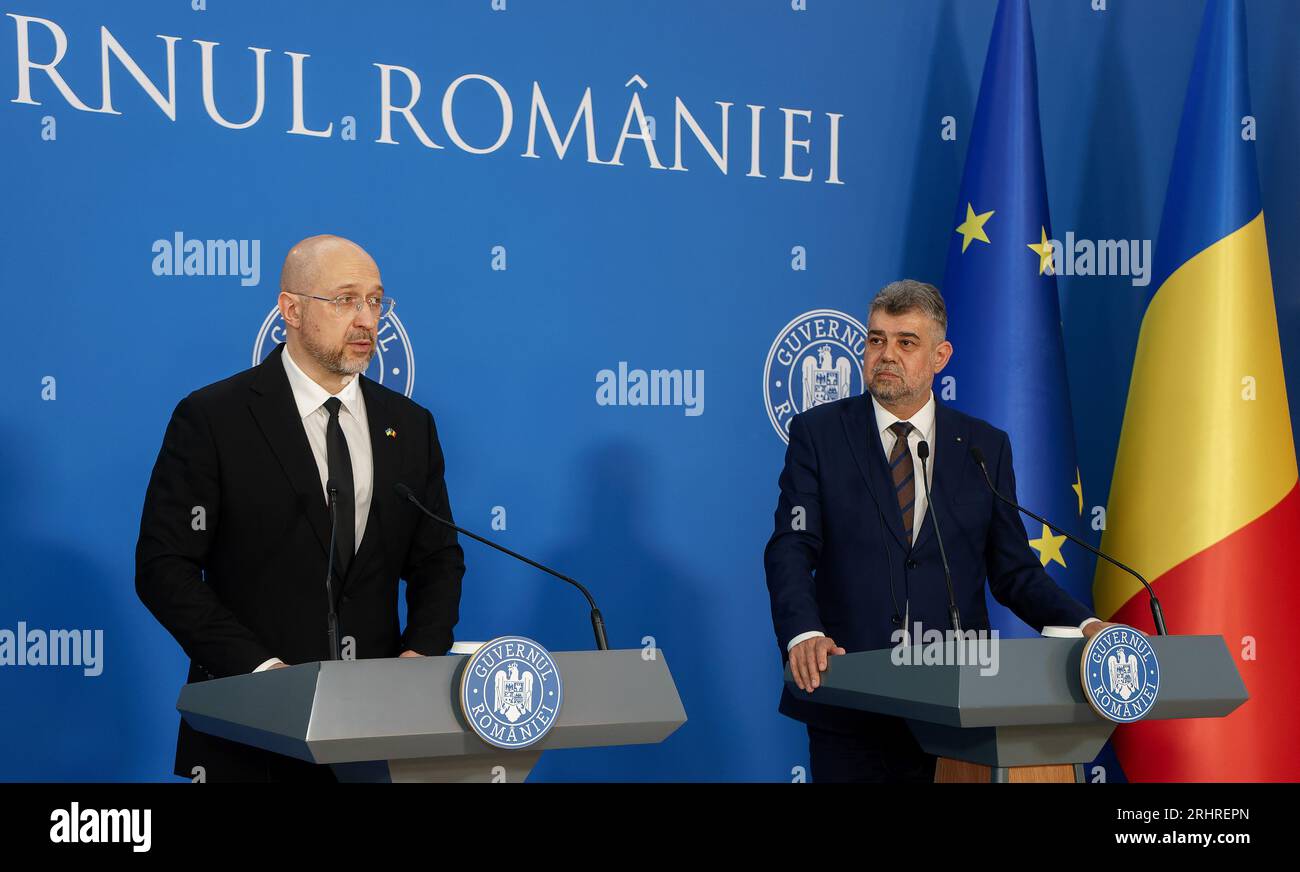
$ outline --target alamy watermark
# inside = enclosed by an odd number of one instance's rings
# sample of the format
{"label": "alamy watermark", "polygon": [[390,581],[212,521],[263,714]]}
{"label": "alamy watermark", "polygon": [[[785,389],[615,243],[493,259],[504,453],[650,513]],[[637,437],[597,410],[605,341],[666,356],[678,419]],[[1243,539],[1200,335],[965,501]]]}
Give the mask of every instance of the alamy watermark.
{"label": "alamy watermark", "polygon": [[619,361],[617,370],[603,369],[596,374],[595,400],[599,406],[683,406],[685,416],[693,417],[704,413],[704,371],[700,369],[629,369],[627,361]]}
{"label": "alamy watermark", "polygon": [[150,248],[154,255],[151,266],[153,274],[157,276],[239,276],[241,286],[257,286],[260,282],[260,239],[186,239],[181,231],[176,231],[171,239],[156,239]]}
{"label": "alamy watermark", "polygon": [[82,808],[79,803],[73,801],[68,809],[54,809],[50,815],[50,842],[57,844],[131,844],[133,852],[142,853],[151,850],[151,809],[106,809]]}
{"label": "alamy watermark", "polygon": [[0,666],[66,666],[81,667],[86,677],[97,677],[103,672],[103,629],[29,629],[25,621],[18,621],[16,631],[0,627]]}
{"label": "alamy watermark", "polygon": [[997,675],[999,669],[999,630],[968,630],[958,633],[953,630],[923,629],[922,623],[914,623],[911,631],[901,627],[891,633],[891,663],[900,666],[979,666],[981,676]]}
{"label": "alamy watermark", "polygon": [[1152,243],[1150,239],[1114,240],[1096,240],[1077,238],[1072,230],[1065,234],[1064,242],[1049,238],[1052,271],[1057,275],[1072,276],[1130,276],[1133,287],[1145,287],[1150,283],[1152,266]]}

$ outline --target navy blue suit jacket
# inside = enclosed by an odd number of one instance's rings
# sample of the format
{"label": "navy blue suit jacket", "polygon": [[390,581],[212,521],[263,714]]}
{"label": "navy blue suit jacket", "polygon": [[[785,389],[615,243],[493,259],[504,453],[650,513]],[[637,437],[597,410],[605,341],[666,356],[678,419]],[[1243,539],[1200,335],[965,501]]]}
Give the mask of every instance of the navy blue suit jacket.
{"label": "navy blue suit jacket", "polygon": [[[765,568],[777,641],[784,661],[789,640],[802,633],[819,629],[849,652],[891,647],[895,614],[903,616],[905,599],[910,601],[911,622],[942,631],[950,629],[945,580],[931,518],[924,516],[914,546],[906,534],[868,393],[815,407],[792,419],[773,532],[765,551]],[[985,579],[996,599],[1037,630],[1046,625],[1078,625],[1093,613],[1051,581],[1031,547],[1019,513],[992,496],[970,452],[971,445],[981,448],[997,490],[1013,500],[1017,499],[1008,434],[983,421],[942,405],[936,398],[931,511],[935,510],[949,561],[955,598],[964,630],[990,628],[985,599]],[[826,728],[855,731],[872,723],[864,713],[800,699],[784,688],[779,711],[801,721]],[[792,523],[797,507],[804,507],[802,530]]]}

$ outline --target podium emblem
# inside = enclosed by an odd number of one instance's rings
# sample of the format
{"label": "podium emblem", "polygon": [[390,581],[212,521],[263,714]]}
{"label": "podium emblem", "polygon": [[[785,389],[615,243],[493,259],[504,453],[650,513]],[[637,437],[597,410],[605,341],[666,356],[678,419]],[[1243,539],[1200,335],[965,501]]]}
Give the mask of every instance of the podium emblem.
{"label": "podium emblem", "polygon": [[1130,723],[1146,717],[1154,706],[1159,688],[1160,672],[1157,657],[1147,637],[1131,627],[1119,625],[1107,628],[1094,636],[1084,647],[1081,663],[1081,677],[1085,697],[1098,716],[1118,723]]}
{"label": "podium emblem", "polygon": [[487,743],[503,749],[524,748],[542,739],[552,728],[562,700],[562,680],[549,652],[533,640],[519,636],[504,636],[486,643],[467,659],[461,674],[459,697],[461,712],[469,728]]}

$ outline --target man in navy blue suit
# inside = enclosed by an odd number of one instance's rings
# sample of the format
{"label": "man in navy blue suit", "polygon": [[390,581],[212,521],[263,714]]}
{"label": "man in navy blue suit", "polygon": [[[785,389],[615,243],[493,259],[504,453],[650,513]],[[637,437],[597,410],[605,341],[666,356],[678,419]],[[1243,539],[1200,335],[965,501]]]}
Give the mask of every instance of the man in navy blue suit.
{"label": "man in navy blue suit", "polygon": [[[816,691],[830,656],[891,647],[895,630],[906,627],[915,642],[918,629],[951,630],[947,587],[929,510],[936,512],[951,571],[953,591],[963,630],[988,630],[985,579],[995,597],[1031,626],[1078,625],[1089,638],[1107,625],[1053,582],[1030,547],[1020,513],[993,498],[969,449],[980,447],[999,492],[1016,499],[1009,436],[985,422],[937,403],[930,386],[954,352],[945,336],[948,316],[941,296],[934,286],[906,279],[886,286],[871,302],[863,372],[868,394],[818,405],[792,418],[773,534],[764,555],[776,637],[802,695],[784,688],[779,711],[808,725],[811,773],[815,781],[933,781],[936,758],[922,751],[901,719],[799,699]],[[923,468],[917,446],[927,442],[932,506],[919,479]]]}

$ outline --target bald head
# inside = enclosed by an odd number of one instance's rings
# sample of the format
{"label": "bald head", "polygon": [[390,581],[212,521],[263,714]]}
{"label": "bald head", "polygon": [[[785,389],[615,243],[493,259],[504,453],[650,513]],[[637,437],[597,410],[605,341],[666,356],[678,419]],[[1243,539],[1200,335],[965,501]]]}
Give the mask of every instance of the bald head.
{"label": "bald head", "polygon": [[331,296],[321,290],[329,290],[338,283],[335,279],[353,277],[358,273],[372,272],[377,279],[378,267],[370,256],[362,247],[347,239],[335,235],[323,234],[303,239],[292,247],[285,258],[280,277],[280,291],[291,293]]}

